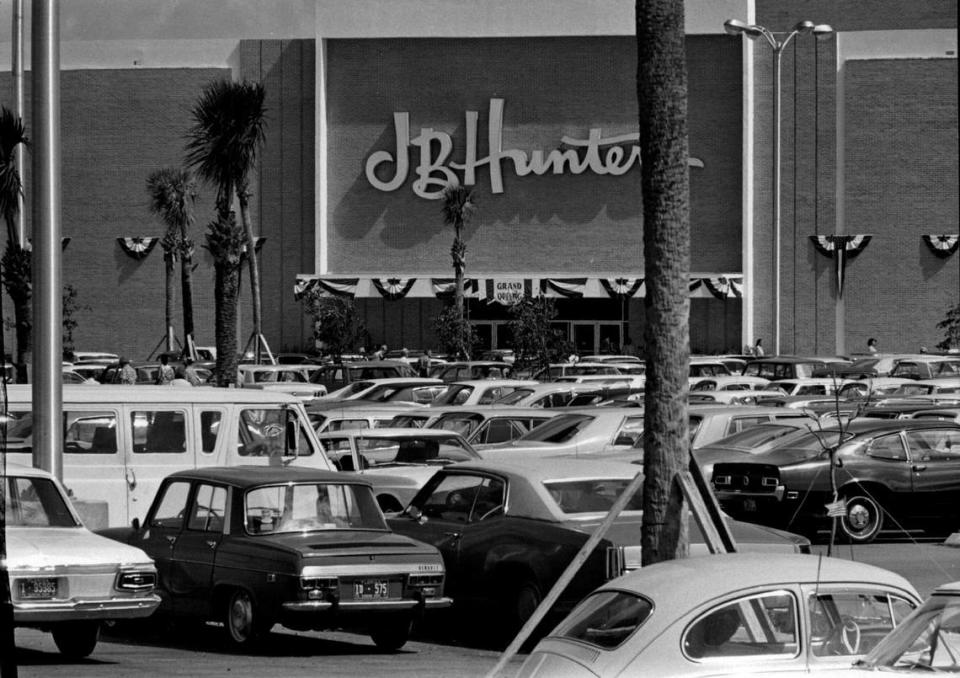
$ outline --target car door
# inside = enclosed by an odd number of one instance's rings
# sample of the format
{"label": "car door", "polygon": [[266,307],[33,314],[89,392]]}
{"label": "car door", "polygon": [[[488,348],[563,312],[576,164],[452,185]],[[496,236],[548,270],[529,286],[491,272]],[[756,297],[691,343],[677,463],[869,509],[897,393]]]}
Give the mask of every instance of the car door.
{"label": "car door", "polygon": [[174,543],[168,582],[170,587],[177,595],[173,606],[178,614],[203,615],[209,612],[215,563],[218,549],[224,537],[224,530],[227,523],[227,506],[228,488],[208,483],[198,483],[192,496],[183,528]]}
{"label": "car door", "polygon": [[913,512],[924,515],[955,515],[960,512],[960,443],[960,430],[952,428],[906,431],[906,438],[910,453],[913,485],[912,505]]}
{"label": "car door", "polygon": [[187,479],[174,479],[166,482],[161,486],[156,499],[139,533],[138,545],[155,561],[161,590],[170,605],[177,594],[176,581],[172,574],[174,547],[182,531],[187,511],[191,488],[191,481]]}
{"label": "car door", "polygon": [[125,405],[127,442],[125,446],[125,472],[128,490],[128,517],[143,519],[151,500],[164,477],[175,471],[195,468],[196,462],[191,410],[188,405]]}

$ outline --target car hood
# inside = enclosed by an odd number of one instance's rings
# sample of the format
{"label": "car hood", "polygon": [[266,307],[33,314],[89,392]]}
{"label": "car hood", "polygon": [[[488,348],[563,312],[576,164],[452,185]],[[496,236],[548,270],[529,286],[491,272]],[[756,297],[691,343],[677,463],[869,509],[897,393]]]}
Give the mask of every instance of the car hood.
{"label": "car hood", "polygon": [[299,552],[305,556],[316,555],[339,555],[358,550],[365,552],[376,551],[377,555],[405,555],[421,553],[436,553],[435,548],[406,536],[388,531],[356,530],[322,530],[260,536],[256,538],[259,542],[268,542],[289,550]]}
{"label": "car hood", "polygon": [[6,531],[8,557],[7,562],[9,570],[41,568],[53,568],[60,566],[119,564],[129,565],[151,563],[151,559],[140,549],[92,533],[84,528],[16,527],[8,527]]}

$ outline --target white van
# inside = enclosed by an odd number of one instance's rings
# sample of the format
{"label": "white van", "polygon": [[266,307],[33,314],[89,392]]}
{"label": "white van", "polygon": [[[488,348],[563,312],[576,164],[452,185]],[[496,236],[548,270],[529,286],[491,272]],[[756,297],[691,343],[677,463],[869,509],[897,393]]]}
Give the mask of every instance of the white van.
{"label": "white van", "polygon": [[[256,390],[203,387],[139,386],[104,386],[95,388],[79,385],[63,385],[63,479],[84,521],[91,529],[129,525],[133,518],[143,519],[162,479],[174,471],[206,466],[296,463],[316,468],[333,469],[317,439],[301,401],[288,394]],[[28,466],[32,465],[33,422],[31,385],[8,385],[8,412],[15,419],[7,424],[7,459]]]}

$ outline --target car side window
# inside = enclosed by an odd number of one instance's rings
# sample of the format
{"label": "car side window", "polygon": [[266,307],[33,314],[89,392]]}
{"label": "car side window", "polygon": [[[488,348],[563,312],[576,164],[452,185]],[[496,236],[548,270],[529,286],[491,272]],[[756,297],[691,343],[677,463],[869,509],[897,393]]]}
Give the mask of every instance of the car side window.
{"label": "car side window", "polygon": [[878,437],[871,442],[867,450],[868,456],[879,459],[884,459],[900,461],[907,461],[907,456],[906,451],[903,446],[899,433],[894,433],[889,435]]}
{"label": "car side window", "polygon": [[477,476],[455,474],[444,477],[426,500],[422,509],[424,516],[462,523],[467,523],[475,498],[487,479]]}
{"label": "car side window", "polygon": [[816,594],[810,598],[811,630],[811,648],[814,656],[846,656],[863,654],[869,651],[913,609],[913,604],[900,597],[877,591],[839,591]]}
{"label": "car side window", "polygon": [[758,417],[734,417],[728,424],[726,434],[730,434],[739,432],[743,430],[760,424],[767,423],[771,420],[767,416]]}
{"label": "car side window", "polygon": [[64,452],[68,454],[114,454],[118,452],[117,439],[117,415],[112,412],[65,412]]}
{"label": "car side window", "polygon": [[486,478],[482,483],[477,492],[469,522],[479,522],[503,514],[505,503],[505,484],[501,479]]}
{"label": "car side window", "polygon": [[184,453],[186,449],[186,420],[185,413],[181,410],[138,410],[130,412],[131,427],[133,434],[133,453],[150,453],[173,454]]}
{"label": "car side window", "polygon": [[944,429],[943,430],[907,431],[907,441],[912,458],[918,461],[960,461],[960,432],[952,430]]}
{"label": "car side window", "polygon": [[208,454],[214,452],[221,427],[221,422],[224,414],[221,411],[202,411],[200,414],[200,423],[202,448],[202,452]]}
{"label": "car side window", "polygon": [[790,591],[778,590],[742,598],[713,609],[695,620],[684,633],[682,643],[684,654],[693,659],[705,659],[741,656],[797,656],[799,649],[797,603]]}
{"label": "car side window", "polygon": [[510,441],[522,435],[523,431],[517,430],[517,428],[510,420],[504,419],[494,419],[487,422],[482,430],[478,430],[476,442],[482,444],[490,444]]}
{"label": "car side window", "polygon": [[149,521],[150,527],[173,529],[181,529],[187,509],[187,502],[190,490],[190,481],[174,481],[167,484],[162,490],[162,494],[156,504],[156,508]]}
{"label": "car side window", "polygon": [[223,531],[227,492],[227,488],[205,484],[200,484],[197,489],[187,529],[219,533]]}

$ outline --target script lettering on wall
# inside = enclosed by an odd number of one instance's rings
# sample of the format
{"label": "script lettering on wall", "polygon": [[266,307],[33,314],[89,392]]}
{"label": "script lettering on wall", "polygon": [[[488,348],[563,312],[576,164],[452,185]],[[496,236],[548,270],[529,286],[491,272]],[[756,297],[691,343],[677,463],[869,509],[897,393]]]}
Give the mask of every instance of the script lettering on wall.
{"label": "script lettering on wall", "polygon": [[[430,200],[439,199],[445,186],[461,180],[457,173],[461,173],[464,186],[475,186],[477,171],[486,167],[489,173],[491,189],[494,194],[504,193],[501,161],[511,161],[516,176],[578,174],[589,172],[599,175],[620,176],[640,165],[639,133],[629,133],[604,138],[600,128],[591,128],[587,140],[565,136],[561,137],[561,147],[547,151],[539,150],[503,149],[503,123],[504,99],[491,98],[487,129],[489,154],[478,158],[478,111],[466,111],[466,146],[462,163],[451,160],[454,145],[451,134],[431,128],[422,128],[416,137],[411,138],[409,112],[394,112],[394,124],[396,147],[394,153],[382,150],[374,152],[367,158],[365,169],[367,180],[374,188],[386,192],[397,190],[405,184],[411,169],[411,147],[419,150],[412,190],[419,197]],[[704,167],[700,159],[691,157],[688,164],[693,167]]]}

